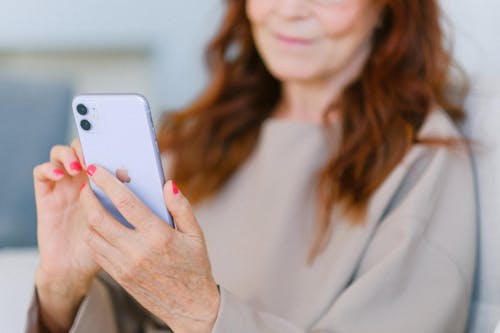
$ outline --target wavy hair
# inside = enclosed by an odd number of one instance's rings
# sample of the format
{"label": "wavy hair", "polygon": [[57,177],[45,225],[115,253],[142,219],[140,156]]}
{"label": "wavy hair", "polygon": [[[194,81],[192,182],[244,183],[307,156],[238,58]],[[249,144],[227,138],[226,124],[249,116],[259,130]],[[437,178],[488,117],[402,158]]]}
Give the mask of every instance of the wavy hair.
{"label": "wavy hair", "polygon": [[[373,33],[372,50],[359,76],[346,86],[335,103],[335,109],[340,111],[341,133],[339,147],[319,172],[316,185],[317,205],[316,232],[311,244],[309,262],[313,261],[328,242],[331,225],[331,212],[335,204],[341,204],[354,223],[360,223],[372,195],[415,143],[427,143],[416,136],[427,116],[436,105],[440,106],[457,122],[465,117],[460,103],[454,104],[450,94],[449,76],[452,60],[445,46],[444,35],[440,24],[441,14],[436,0],[403,1],[397,0],[384,0],[381,23]],[[246,14],[244,0],[227,0],[227,11],[219,31],[207,48],[206,59],[211,72],[211,80],[202,95],[190,106],[179,112],[164,114],[159,131],[159,149],[172,155],[170,174],[194,204],[209,198],[219,190],[247,159],[255,148],[263,121],[271,115],[281,98],[281,84],[266,68],[255,46]]]}

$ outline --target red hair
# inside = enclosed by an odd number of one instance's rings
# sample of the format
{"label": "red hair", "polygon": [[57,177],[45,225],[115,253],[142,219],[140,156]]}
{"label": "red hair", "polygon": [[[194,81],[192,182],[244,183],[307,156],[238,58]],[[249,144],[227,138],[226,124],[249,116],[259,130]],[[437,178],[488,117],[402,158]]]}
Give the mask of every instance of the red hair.
{"label": "red hair", "polygon": [[[426,117],[437,104],[458,122],[465,116],[461,106],[451,103],[448,81],[451,58],[444,45],[443,31],[440,25],[440,11],[436,0],[405,1],[388,0],[383,2],[381,25],[373,32],[373,49],[359,76],[345,87],[334,108],[340,110],[342,136],[339,148],[319,172],[316,185],[318,208],[316,235],[312,242],[310,260],[317,256],[329,239],[328,234],[332,222],[330,216],[334,205],[340,204],[354,217],[353,224],[360,220],[372,195],[413,145],[419,142],[417,134]],[[159,133],[160,150],[169,152],[172,156],[171,175],[194,204],[214,195],[247,159],[255,148],[262,122],[271,115],[281,98],[281,83],[269,73],[258,53],[252,37],[249,21],[246,17],[244,0],[228,0],[226,14],[219,32],[208,46],[206,56],[212,75],[211,81],[204,93],[190,106],[181,112],[165,114]],[[329,110],[325,110],[325,122]]]}

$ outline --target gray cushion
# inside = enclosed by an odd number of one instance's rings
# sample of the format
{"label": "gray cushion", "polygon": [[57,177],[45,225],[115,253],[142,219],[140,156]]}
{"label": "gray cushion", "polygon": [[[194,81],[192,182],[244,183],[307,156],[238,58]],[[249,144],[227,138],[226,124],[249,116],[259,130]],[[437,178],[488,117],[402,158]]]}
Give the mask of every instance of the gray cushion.
{"label": "gray cushion", "polygon": [[65,143],[69,119],[72,93],[68,85],[63,83],[33,82],[2,78],[0,82],[0,178],[0,247],[25,246],[31,246],[36,245],[36,225],[32,170],[34,166],[48,160],[51,145]]}

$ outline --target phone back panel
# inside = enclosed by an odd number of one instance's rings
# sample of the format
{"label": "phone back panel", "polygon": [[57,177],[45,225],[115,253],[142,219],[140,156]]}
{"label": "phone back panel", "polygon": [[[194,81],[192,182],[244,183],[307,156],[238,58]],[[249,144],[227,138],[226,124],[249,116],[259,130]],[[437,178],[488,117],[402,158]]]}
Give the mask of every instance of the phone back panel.
{"label": "phone back panel", "polygon": [[[147,101],[144,97],[134,94],[87,94],[75,97],[72,104],[72,108],[79,136],[86,165],[96,164],[105,168],[120,179],[128,187],[157,215],[174,228],[174,222],[164,203],[163,194],[163,188],[165,181],[149,106]],[[101,189],[91,182],[92,189],[105,208],[127,227],[133,227],[118,211]],[[81,115],[77,110],[77,106],[81,104],[87,108],[87,114]],[[90,129],[85,131],[80,124],[83,120],[90,122]]]}

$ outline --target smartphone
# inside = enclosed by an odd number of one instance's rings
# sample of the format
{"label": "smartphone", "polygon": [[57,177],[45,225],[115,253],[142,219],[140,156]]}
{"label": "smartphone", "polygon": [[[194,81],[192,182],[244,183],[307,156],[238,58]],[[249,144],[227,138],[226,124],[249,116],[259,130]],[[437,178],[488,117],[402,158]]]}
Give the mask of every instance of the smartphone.
{"label": "smartphone", "polygon": [[[74,97],[72,104],[72,109],[86,165],[96,164],[105,168],[113,174],[139,198],[148,208],[172,227],[176,228],[174,222],[164,203],[163,190],[165,180],[149,105],[145,97],[138,94],[84,94]],[[127,227],[133,229],[133,225],[123,217],[103,191],[91,181],[90,186],[102,205],[119,221]]]}

